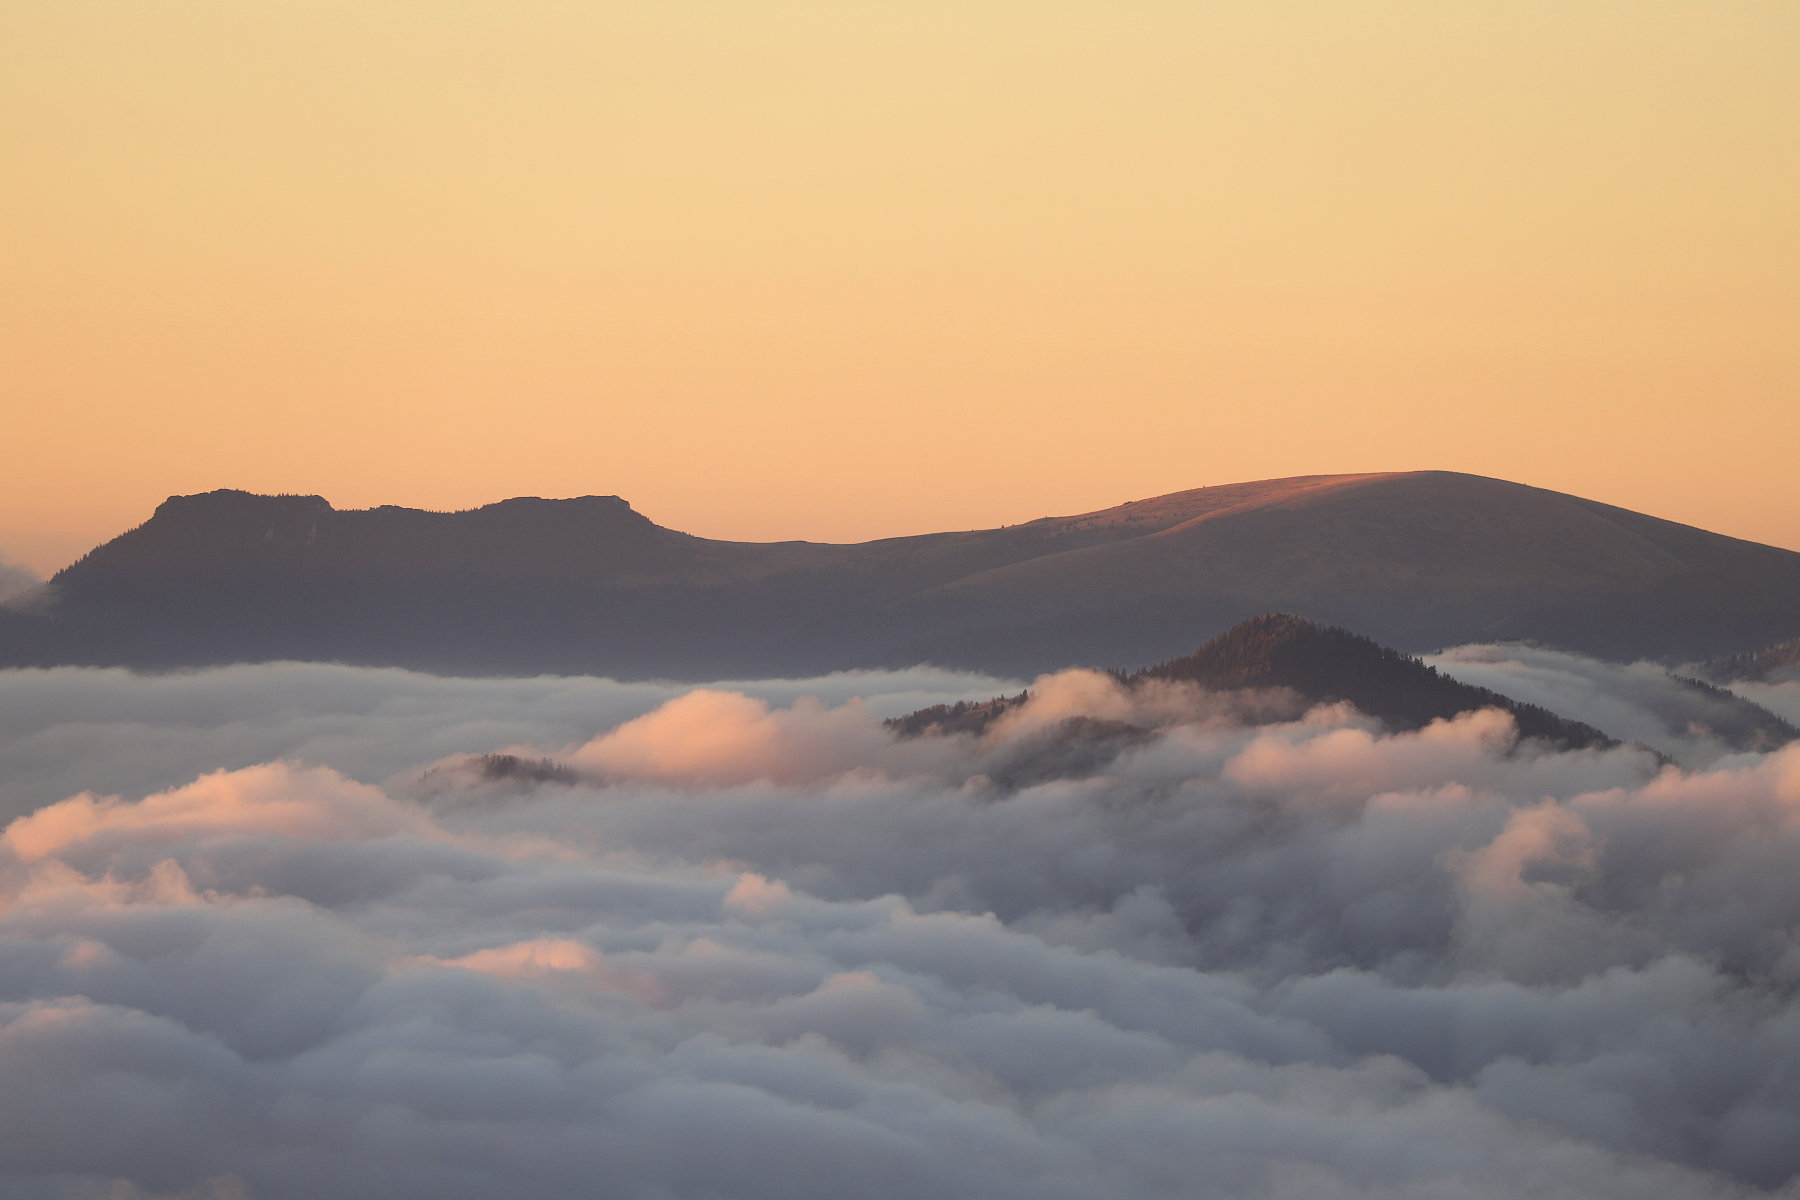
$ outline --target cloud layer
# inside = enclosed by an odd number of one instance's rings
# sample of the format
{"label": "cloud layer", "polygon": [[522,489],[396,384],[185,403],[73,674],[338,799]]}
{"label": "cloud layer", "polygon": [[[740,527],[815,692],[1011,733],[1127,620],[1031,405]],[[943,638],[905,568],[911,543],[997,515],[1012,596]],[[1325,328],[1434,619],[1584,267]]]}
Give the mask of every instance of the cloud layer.
{"label": "cloud layer", "polygon": [[1592,725],[1617,738],[1650,745],[1688,767],[1710,765],[1742,749],[1773,749],[1781,738],[1755,735],[1764,716],[1737,703],[1738,698],[1759,704],[1778,717],[1795,720],[1793,696],[1800,695],[1800,686],[1784,696],[1780,687],[1764,685],[1733,686],[1729,691],[1684,678],[1653,662],[1615,663],[1538,645],[1515,643],[1458,646],[1424,660],[1446,674]]}
{"label": "cloud layer", "polygon": [[[366,782],[379,782],[422,762],[455,753],[485,753],[517,743],[567,744],[642,714],[688,691],[691,684],[629,683],[594,677],[446,678],[402,670],[305,663],[275,663],[142,675],[121,669],[68,667],[0,671],[0,821],[85,789],[134,797],[190,780],[202,772],[291,758],[329,766]],[[822,678],[725,683],[718,686],[785,706],[806,695],[832,705],[862,696],[871,712],[887,717],[939,702],[986,698],[1020,686],[1017,682],[929,668],[907,671],[842,673]]]}
{"label": "cloud layer", "polygon": [[[1491,711],[1391,737],[1342,707],[1252,728],[1237,718],[1249,701],[1178,690],[1135,698],[1085,671],[1038,681],[1033,702],[985,738],[890,739],[869,704],[703,688],[578,728],[566,681],[519,682],[516,722],[493,695],[367,703],[390,682],[272,667],[264,676],[189,676],[188,741],[106,742],[96,765],[125,776],[131,744],[238,753],[302,731],[371,767],[368,778],[302,760],[239,765],[123,797],[77,794],[13,820],[0,848],[0,1197],[609,1197],[1746,1196],[1787,1189],[1800,1167],[1800,1002],[1800,749],[1724,757],[1703,771],[1663,770],[1642,750],[1550,754],[1514,744],[1509,719]],[[1001,778],[1008,764],[1053,752],[1070,716],[1145,723],[1156,736],[1094,749],[1080,768],[1024,786]],[[479,754],[508,745],[571,767],[578,783],[487,777],[445,747]],[[5,749],[92,746],[50,715]],[[281,692],[312,696],[284,726]],[[341,741],[317,732],[343,703]]]}

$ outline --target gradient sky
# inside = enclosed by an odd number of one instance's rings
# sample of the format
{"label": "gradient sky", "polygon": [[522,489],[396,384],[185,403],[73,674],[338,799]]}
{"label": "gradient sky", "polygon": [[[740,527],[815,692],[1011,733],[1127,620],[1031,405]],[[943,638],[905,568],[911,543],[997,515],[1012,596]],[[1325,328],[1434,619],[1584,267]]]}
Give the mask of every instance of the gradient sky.
{"label": "gradient sky", "polygon": [[1500,475],[1800,550],[1800,7],[1791,0],[1431,0],[1033,0],[768,0],[10,0],[0,8],[0,362],[7,449],[0,477],[0,550],[46,571],[143,519],[164,496],[222,487],[322,493],[339,506],[467,507],[512,495],[621,494],[657,522],[719,538],[845,540],[1022,521],[1210,483],[1305,473],[1441,468]]}

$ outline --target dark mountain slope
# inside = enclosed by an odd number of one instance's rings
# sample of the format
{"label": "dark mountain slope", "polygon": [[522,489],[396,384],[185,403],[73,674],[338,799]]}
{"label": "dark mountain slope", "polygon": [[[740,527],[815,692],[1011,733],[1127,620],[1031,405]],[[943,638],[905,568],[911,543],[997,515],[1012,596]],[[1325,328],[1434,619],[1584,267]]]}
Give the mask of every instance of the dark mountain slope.
{"label": "dark mountain slope", "polygon": [[[1127,689],[1158,680],[1194,682],[1209,691],[1240,692],[1249,689],[1276,697],[1296,692],[1301,705],[1250,705],[1239,717],[1250,722],[1294,719],[1308,704],[1346,700],[1393,731],[1415,730],[1435,721],[1490,707],[1511,712],[1521,736],[1564,749],[1605,749],[1621,744],[1597,728],[1447,677],[1418,660],[1343,629],[1319,625],[1284,614],[1268,614],[1238,624],[1190,654],[1119,678]],[[1054,778],[1082,776],[1101,770],[1118,755],[1155,737],[1151,729],[1078,715],[1030,733],[999,749],[1003,758],[988,769],[991,780],[1013,789]],[[976,704],[935,705],[885,722],[889,729],[902,738],[987,734],[997,720],[1029,702],[1029,692]]]}
{"label": "dark mountain slope", "polygon": [[1498,480],[1444,472],[1304,479],[1142,537],[995,568],[924,594],[914,603],[951,612],[939,624],[964,623],[976,632],[970,643],[1003,641],[1006,630],[1031,621],[1053,630],[1062,614],[1082,611],[1096,629],[1168,626],[1167,613],[1187,606],[1215,618],[1278,609],[1369,631],[1385,642],[1421,650],[1465,640],[1532,638],[1610,658],[1703,656],[1705,646],[1762,644],[1800,631],[1800,554],[1742,541],[1573,497]]}
{"label": "dark mountain slope", "polygon": [[1705,678],[1720,683],[1743,682],[1759,682],[1776,683],[1800,679],[1800,638],[1796,638],[1762,650],[1725,657],[1701,665],[1700,672]]}
{"label": "dark mountain slope", "polygon": [[1539,739],[1564,748],[1601,748],[1619,744],[1600,730],[1485,689],[1456,681],[1411,657],[1344,629],[1319,625],[1285,614],[1270,614],[1240,623],[1188,655],[1139,671],[1130,680],[1160,679],[1190,681],[1210,690],[1287,687],[1319,703],[1346,700],[1394,730],[1417,730],[1432,721],[1491,706],[1512,713],[1523,737]]}
{"label": "dark mountain slope", "polygon": [[341,511],[318,496],[262,496],[230,490],[168,499],[146,523],[97,548],[51,581],[59,601],[51,621],[0,620],[0,661],[124,663],[148,667],[276,658],[324,659],[480,673],[581,671],[686,677],[827,670],[866,659],[899,638],[887,613],[895,600],[996,565],[1162,530],[1222,500],[1174,497],[1089,516],[1045,519],[1004,529],[923,535],[854,545],[728,542],[701,538],[656,526],[619,497],[517,498],[463,512],[440,513],[394,507]]}
{"label": "dark mountain slope", "polygon": [[1680,685],[1680,706],[1669,706],[1675,711],[1663,712],[1657,704],[1646,704],[1665,719],[1672,732],[1706,732],[1733,750],[1760,752],[1772,751],[1800,738],[1800,730],[1777,714],[1764,707],[1704,680],[1673,675],[1673,679]]}
{"label": "dark mountain slope", "polygon": [[996,720],[1007,712],[1026,703],[1031,696],[1028,690],[1013,696],[996,697],[988,701],[973,703],[958,701],[952,704],[940,704],[926,707],[900,717],[888,719],[884,725],[902,738],[923,736],[929,734],[966,734],[982,737]]}
{"label": "dark mountain slope", "polygon": [[340,512],[318,496],[256,496],[231,490],[170,499],[147,521],[55,576],[49,616],[0,611],[0,663],[116,663],[152,668],[278,658],[322,659],[468,673],[584,672],[700,679],[925,662],[1026,674],[1076,663],[1161,661],[1253,614],[1275,610],[1360,629],[1409,651],[1495,637],[1530,637],[1607,657],[1688,660],[1740,652],[1800,634],[1800,556],[1571,497],[1476,476],[1423,472],[1272,480],[1185,491],[1096,512],[996,529],[932,534],[851,545],[723,542],[658,527],[618,497],[518,498],[455,514],[392,507]]}
{"label": "dark mountain slope", "polygon": [[444,514],[388,507],[340,513],[319,497],[217,493],[169,499],[147,523],[98,548],[55,577],[57,642],[63,661],[114,661],[149,667],[271,658],[330,659],[448,669],[517,663],[522,670],[545,669],[550,663],[525,661],[543,621],[564,635],[622,616],[592,602],[595,592],[678,573],[703,579],[709,566],[704,542],[651,524],[616,497],[587,497],[572,501],[510,500],[468,513]]}

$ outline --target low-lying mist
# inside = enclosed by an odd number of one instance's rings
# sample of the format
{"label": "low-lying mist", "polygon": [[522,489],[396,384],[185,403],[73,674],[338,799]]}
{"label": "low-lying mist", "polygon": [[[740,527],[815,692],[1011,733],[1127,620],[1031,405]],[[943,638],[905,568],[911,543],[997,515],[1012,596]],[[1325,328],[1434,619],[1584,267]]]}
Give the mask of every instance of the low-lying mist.
{"label": "low-lying mist", "polygon": [[[203,772],[285,759],[332,767],[354,778],[377,783],[418,764],[456,753],[486,753],[516,743],[566,744],[630,719],[693,689],[691,684],[622,682],[596,677],[449,678],[401,670],[307,663],[274,663],[152,674],[93,667],[0,670],[0,821],[83,790],[137,797],[190,780]],[[850,672],[810,679],[723,682],[712,686],[785,705],[805,696],[836,705],[860,696],[870,712],[885,718],[937,703],[981,699],[1024,686],[1017,681],[921,667],[912,671]]]}
{"label": "low-lying mist", "polygon": [[1451,652],[1486,685],[1659,748],[1557,753],[1516,739],[1509,716],[1489,710],[1392,736],[1346,706],[1307,708],[1288,694],[1215,695],[1174,684],[1129,691],[1094,671],[1050,676],[982,735],[895,737],[881,717],[1020,685],[927,670],[694,689],[573,679],[447,681],[399,672],[277,664],[156,677],[73,670],[0,673],[0,761],[14,818],[0,842],[0,1195],[7,1197],[782,1197],[1716,1197],[1795,1193],[1800,1127],[1800,748],[1733,753],[1693,722],[1673,727],[1650,671],[1474,649]]}
{"label": "low-lying mist", "polygon": [[[1699,667],[1676,673],[1652,662],[1614,663],[1524,642],[1454,647],[1424,660],[1442,673],[1593,725],[1620,739],[1649,745],[1688,767],[1707,766],[1743,748],[1774,749],[1773,739],[1746,735],[1759,716],[1771,715],[1800,724],[1800,683],[1770,684],[1738,681],[1725,688],[1710,685],[1695,677]],[[1742,700],[1763,707],[1765,714],[1746,714]]]}

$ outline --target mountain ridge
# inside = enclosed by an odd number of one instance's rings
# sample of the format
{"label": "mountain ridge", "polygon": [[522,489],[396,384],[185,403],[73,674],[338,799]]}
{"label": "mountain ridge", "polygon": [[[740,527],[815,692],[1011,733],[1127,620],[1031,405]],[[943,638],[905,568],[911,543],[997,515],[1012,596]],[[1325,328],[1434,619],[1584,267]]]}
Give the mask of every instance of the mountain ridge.
{"label": "mountain ridge", "polygon": [[1621,743],[1593,726],[1563,717],[1540,706],[1519,702],[1493,690],[1458,681],[1413,657],[1346,629],[1318,624],[1284,613],[1270,613],[1239,623],[1185,656],[1139,670],[1127,677],[1128,683],[1150,680],[1187,681],[1211,690],[1286,687],[1316,703],[1349,702],[1395,731],[1407,731],[1483,708],[1497,708],[1512,714],[1521,738],[1540,740],[1561,749],[1606,749]]}
{"label": "mountain ridge", "polygon": [[[1283,613],[1269,613],[1238,623],[1188,654],[1136,671],[1111,673],[1128,695],[1156,682],[1190,683],[1212,693],[1236,693],[1238,719],[1251,726],[1294,720],[1314,705],[1347,702],[1391,732],[1410,731],[1483,709],[1497,709],[1511,716],[1520,742],[1564,750],[1610,750],[1625,744],[1601,729],[1486,688],[1461,682],[1412,657],[1345,629],[1317,624]],[[1117,720],[1075,714],[1035,732],[988,773],[994,782],[1010,788],[1100,770],[1119,754],[1156,738],[1158,730]],[[901,739],[953,735],[984,738],[1006,714],[1025,709],[1032,697],[1029,691],[977,703],[938,704],[887,720],[884,727]],[[1672,760],[1652,748],[1634,743],[1664,764]]]}
{"label": "mountain ridge", "polygon": [[1800,680],[1800,637],[1761,649],[1724,657],[1698,665],[1699,672],[1705,679],[1714,683],[1748,682],[1771,683]]}
{"label": "mountain ridge", "polygon": [[925,662],[1021,675],[1078,663],[1156,663],[1247,617],[1274,610],[1359,629],[1410,652],[1476,639],[1532,638],[1605,657],[1695,661],[1749,652],[1800,633],[1800,555],[1527,485],[1448,472],[1392,472],[1250,481],[1171,493],[1101,510],[985,530],[927,533],[860,543],[738,542],[704,538],[659,526],[618,496],[518,497],[451,514],[396,507],[336,510],[322,496],[258,496],[229,489],[166,500],[146,522],[93,550],[52,579],[48,614],[0,613],[0,664],[103,663],[152,668],[280,658],[321,659],[475,674],[572,673],[700,679],[736,674],[791,674]]}
{"label": "mountain ridge", "polygon": [[[1607,749],[1624,743],[1617,733],[1492,688],[1464,680],[1350,630],[1314,623],[1280,612],[1244,620],[1185,655],[1132,672],[1110,672],[1128,693],[1154,681],[1192,683],[1211,693],[1235,693],[1237,718],[1251,725],[1296,719],[1309,706],[1347,701],[1392,732],[1405,732],[1487,707],[1509,712],[1520,737],[1562,749]],[[1800,730],[1770,710],[1716,685],[1670,672],[1665,676],[1668,690],[1642,697],[1638,702],[1665,722],[1669,735],[1716,739],[1731,752],[1767,753],[1800,738]],[[1030,701],[1030,690],[981,702],[933,705],[887,721],[885,726],[903,738],[945,733],[984,736],[996,721]],[[1085,718],[1058,737],[1073,742],[1096,739],[1115,742],[1133,727]],[[1642,741],[1635,741],[1668,762],[1671,757]]]}

